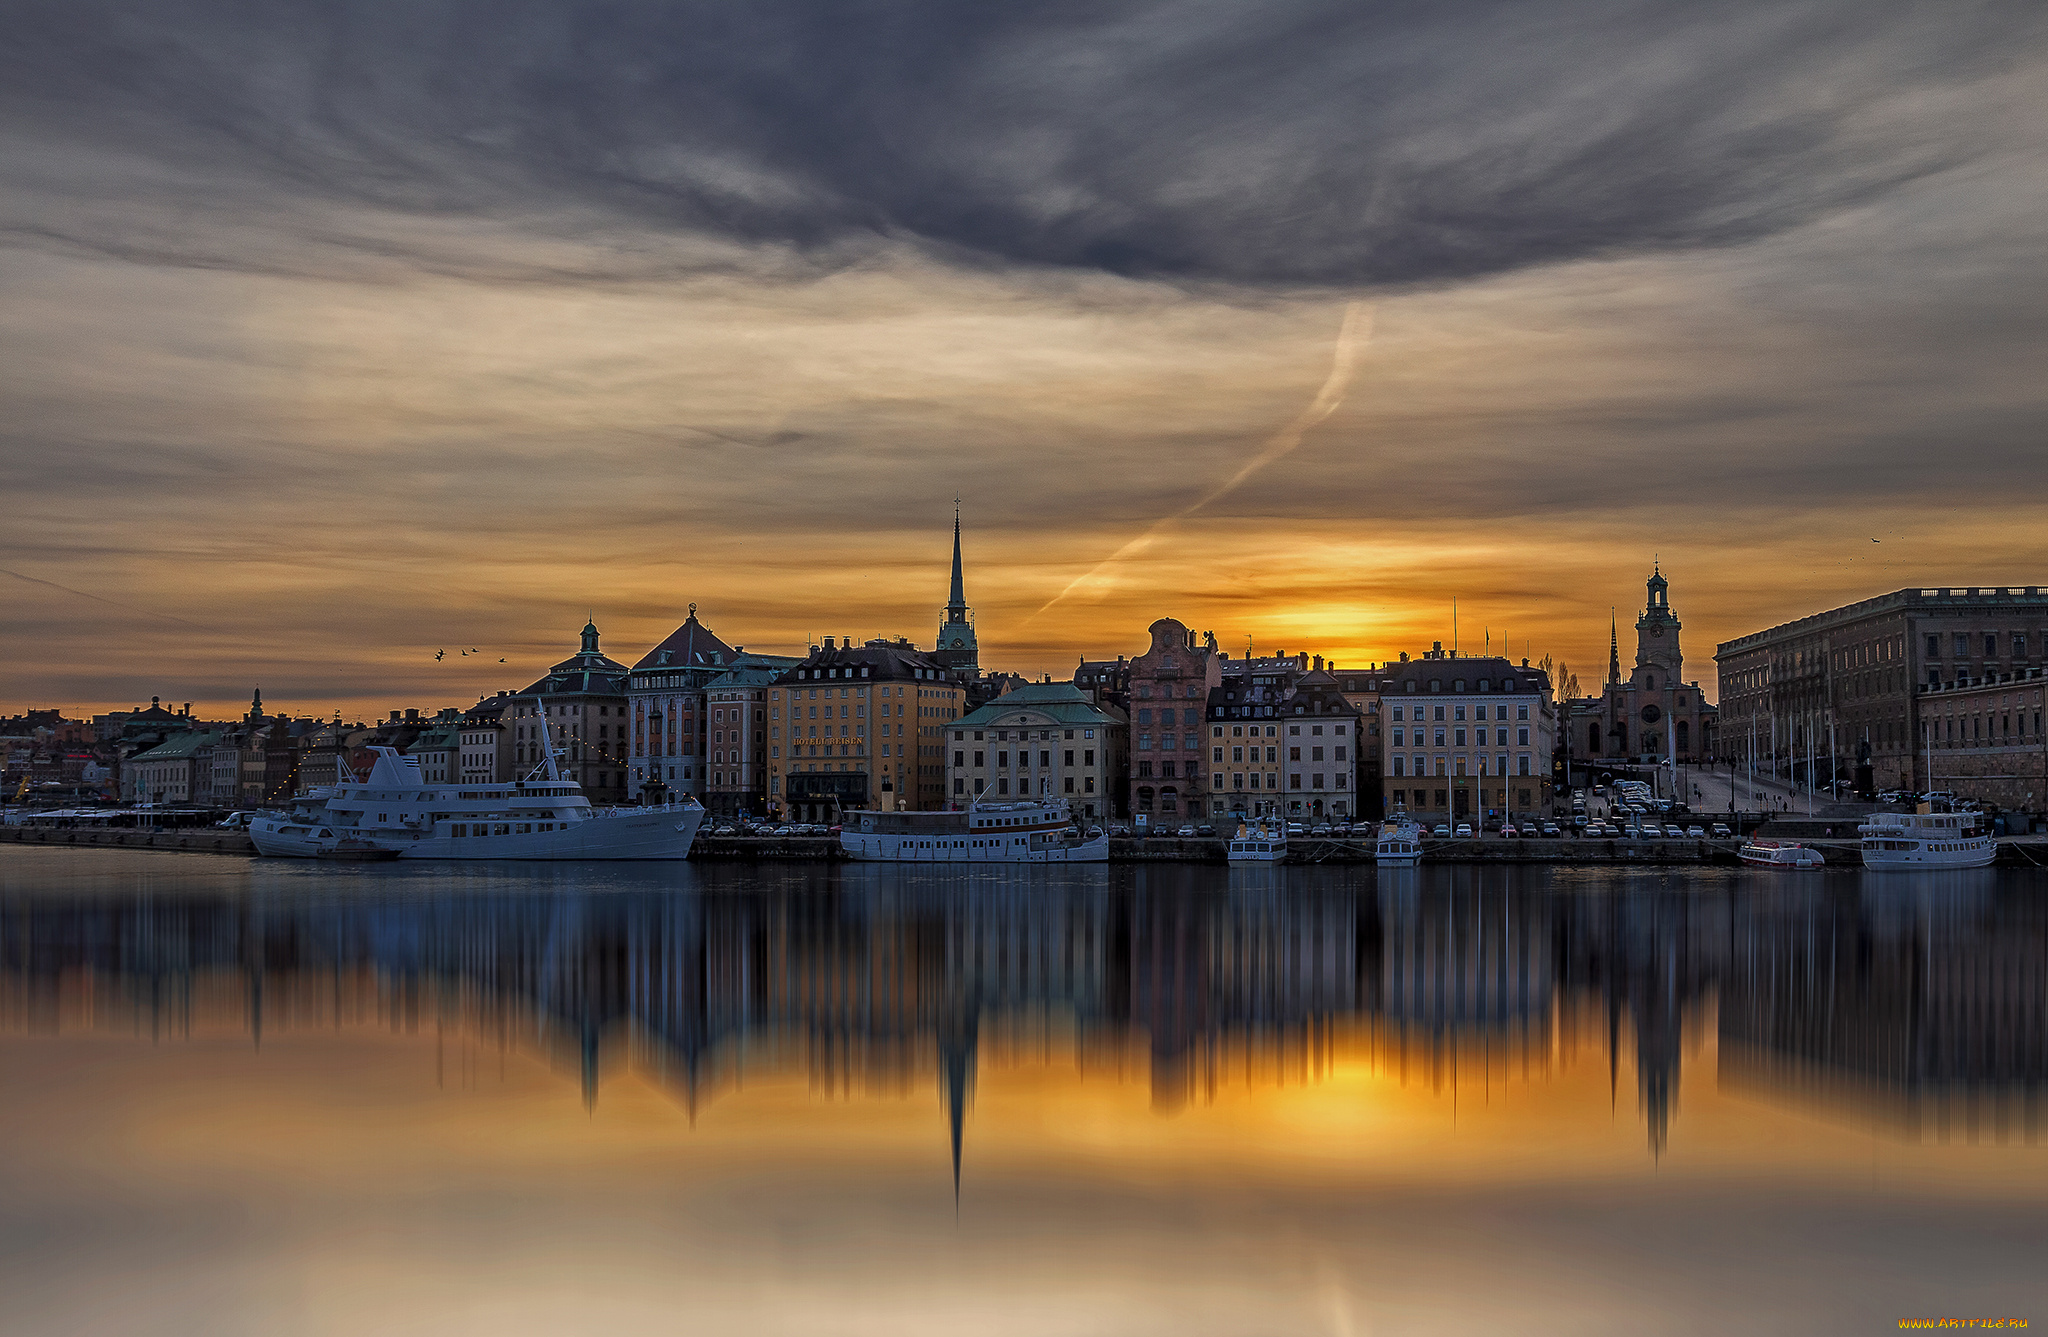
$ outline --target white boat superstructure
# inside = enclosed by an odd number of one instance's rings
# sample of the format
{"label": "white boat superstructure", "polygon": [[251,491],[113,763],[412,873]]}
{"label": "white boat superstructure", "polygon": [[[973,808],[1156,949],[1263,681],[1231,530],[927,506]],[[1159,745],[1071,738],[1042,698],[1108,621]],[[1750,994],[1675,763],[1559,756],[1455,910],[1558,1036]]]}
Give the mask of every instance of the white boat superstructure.
{"label": "white boat superstructure", "polygon": [[1872,815],[1858,828],[1863,866],[1876,870],[1972,868],[1990,865],[1998,853],[1994,836],[1981,829],[1973,813],[1881,813]]}
{"label": "white boat superstructure", "polygon": [[1375,850],[1376,865],[1385,866],[1415,866],[1422,856],[1423,831],[1421,826],[1405,815],[1396,815],[1381,824]]}
{"label": "white boat superstructure", "polygon": [[1227,854],[1228,863],[1237,864],[1278,863],[1284,861],[1287,851],[1287,845],[1284,826],[1260,824],[1240,825],[1235,836],[1229,842]]}
{"label": "white boat superstructure", "polygon": [[250,821],[249,833],[260,854],[287,857],[335,857],[335,852],[366,844],[409,858],[465,860],[678,860],[686,858],[706,811],[694,799],[663,807],[594,809],[576,782],[561,775],[542,714],[540,722],[543,763],[525,780],[489,784],[427,785],[417,760],[388,747],[372,747],[375,760],[367,780],[345,779],[330,789],[311,793],[288,815],[264,814]]}
{"label": "white boat superstructure", "polygon": [[848,811],[841,825],[841,846],[850,857],[859,861],[1043,863],[1107,862],[1109,842],[1106,832],[1087,835],[1076,829],[1065,803],[1049,800],[973,806],[966,811],[932,812]]}

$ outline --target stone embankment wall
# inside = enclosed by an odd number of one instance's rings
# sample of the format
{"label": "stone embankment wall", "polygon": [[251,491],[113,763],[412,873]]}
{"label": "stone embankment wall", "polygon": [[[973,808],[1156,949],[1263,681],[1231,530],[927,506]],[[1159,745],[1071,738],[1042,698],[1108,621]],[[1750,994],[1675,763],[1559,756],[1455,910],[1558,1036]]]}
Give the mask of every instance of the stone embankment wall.
{"label": "stone embankment wall", "polygon": [[10,826],[0,828],[0,842],[111,848],[136,848],[221,854],[250,855],[255,853],[253,843],[245,833],[207,828],[172,831],[154,831],[131,829],[76,829]]}

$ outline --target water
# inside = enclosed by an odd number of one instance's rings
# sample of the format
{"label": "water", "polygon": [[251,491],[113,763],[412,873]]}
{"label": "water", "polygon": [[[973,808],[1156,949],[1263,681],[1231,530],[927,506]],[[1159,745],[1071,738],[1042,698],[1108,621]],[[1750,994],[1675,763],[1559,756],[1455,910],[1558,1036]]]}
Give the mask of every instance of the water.
{"label": "water", "polygon": [[1877,1332],[1907,1317],[2048,1317],[2048,1152],[2040,1143],[2048,1049],[2048,876],[1991,870],[1924,877],[1719,870],[1098,868],[959,872],[864,867],[321,866],[138,852],[0,847],[0,1330],[41,1333],[314,1333],[1225,1334]]}

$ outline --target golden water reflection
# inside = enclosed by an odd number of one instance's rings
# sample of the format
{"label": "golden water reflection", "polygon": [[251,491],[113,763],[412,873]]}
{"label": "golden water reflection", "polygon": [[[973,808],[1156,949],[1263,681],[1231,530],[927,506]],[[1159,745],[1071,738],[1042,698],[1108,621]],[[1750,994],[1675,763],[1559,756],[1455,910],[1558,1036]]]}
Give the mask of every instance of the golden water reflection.
{"label": "golden water reflection", "polygon": [[0,1106],[15,1147],[0,1225],[48,1212],[79,1223],[30,1280],[52,1330],[120,1319],[71,1266],[113,1266],[152,1212],[195,1241],[191,1268],[252,1325],[471,1324],[478,1330],[586,1330],[588,1269],[606,1278],[605,1322],[643,1322],[686,1284],[707,1330],[852,1331],[1011,1325],[1017,1331],[1619,1330],[1669,1313],[1646,1279],[1681,1287],[1699,1317],[1798,1313],[1807,1331],[1860,1330],[1889,1303],[2041,1299],[2022,1254],[2042,1242],[2048,1192],[2038,1141],[2048,1053],[2048,919],[2041,880],[1993,871],[1934,879],[1436,869],[1377,878],[1371,870],[1100,869],[958,874],[896,869],[310,869],[85,851],[31,851],[0,866]]}

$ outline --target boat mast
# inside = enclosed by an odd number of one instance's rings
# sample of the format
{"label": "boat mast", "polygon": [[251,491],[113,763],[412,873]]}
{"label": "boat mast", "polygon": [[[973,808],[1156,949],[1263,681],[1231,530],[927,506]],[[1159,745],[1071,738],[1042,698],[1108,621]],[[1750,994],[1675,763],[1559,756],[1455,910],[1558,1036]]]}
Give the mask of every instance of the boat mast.
{"label": "boat mast", "polygon": [[[563,778],[557,763],[558,751],[553,745],[546,722],[545,705],[539,695],[532,696],[536,709],[536,717],[539,722],[540,741],[543,759],[536,768],[545,767],[543,779],[551,783],[559,783]],[[532,779],[533,773],[530,769],[527,778]]]}

